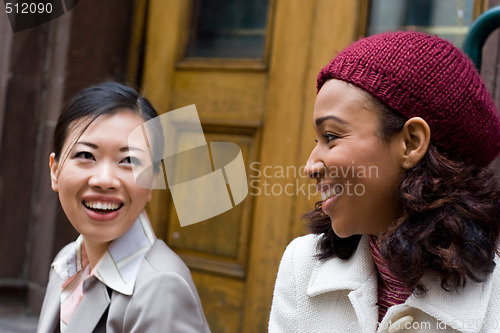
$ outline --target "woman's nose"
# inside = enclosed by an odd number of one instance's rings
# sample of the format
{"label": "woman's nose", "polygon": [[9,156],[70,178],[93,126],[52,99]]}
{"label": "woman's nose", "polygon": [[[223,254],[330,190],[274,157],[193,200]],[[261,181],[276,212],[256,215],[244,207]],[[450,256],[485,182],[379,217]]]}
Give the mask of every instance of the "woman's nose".
{"label": "woman's nose", "polygon": [[110,163],[105,162],[101,162],[93,169],[93,173],[89,180],[89,185],[92,187],[98,188],[102,190],[112,190],[120,188],[120,182],[117,177],[115,167]]}
{"label": "woman's nose", "polygon": [[305,172],[308,177],[315,179],[319,179],[325,176],[326,167],[324,163],[319,157],[315,148],[311,153],[305,167]]}

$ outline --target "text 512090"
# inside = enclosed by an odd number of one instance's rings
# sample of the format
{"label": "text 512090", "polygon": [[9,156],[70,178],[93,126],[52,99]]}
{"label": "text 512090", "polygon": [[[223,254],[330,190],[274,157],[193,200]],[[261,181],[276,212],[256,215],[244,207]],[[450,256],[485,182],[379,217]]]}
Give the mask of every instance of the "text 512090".
{"label": "text 512090", "polygon": [[6,2],[5,5],[6,13],[9,14],[13,13],[18,14],[50,14],[53,10],[53,6],[51,2],[44,3],[20,2],[14,3],[10,2]]}

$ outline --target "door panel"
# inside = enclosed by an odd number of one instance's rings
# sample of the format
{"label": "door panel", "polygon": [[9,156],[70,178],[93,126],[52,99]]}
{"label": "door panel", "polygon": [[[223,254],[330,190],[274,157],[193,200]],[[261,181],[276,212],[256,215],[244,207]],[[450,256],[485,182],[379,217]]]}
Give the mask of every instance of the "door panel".
{"label": "door panel", "polygon": [[172,108],[176,108],[191,104],[196,104],[202,122],[209,122],[234,125],[252,124],[256,129],[262,122],[264,113],[267,75],[264,71],[250,72],[235,72],[211,70],[212,71],[176,70],[173,88],[173,101]]}
{"label": "door panel", "polygon": [[[174,208],[170,211],[169,226],[166,236],[167,242],[180,255],[190,268],[197,269],[230,277],[245,278],[246,274],[246,266],[249,237],[250,220],[252,208],[252,197],[247,197],[243,202],[227,212],[197,224],[181,227]],[[255,136],[250,133],[246,135],[238,134],[216,133],[217,130],[231,132],[223,127],[218,129],[211,126],[204,126],[205,136],[208,142],[232,142],[238,144],[241,149],[244,161],[249,161],[253,159],[252,152],[255,142]],[[217,192],[212,194],[216,196]]]}
{"label": "door panel", "polygon": [[[198,8],[198,0],[150,0],[147,21],[147,43],[144,67],[144,93],[162,113],[196,103],[207,142],[226,141],[240,146],[247,170],[247,177],[251,174],[255,182],[245,200],[231,210],[205,221],[184,227],[180,225],[168,190],[155,192],[148,210],[155,231],[189,266],[200,295],[209,324],[213,332],[266,332],[273,288],[280,259],[286,246],[291,239],[305,232],[299,215],[311,207],[314,198],[307,199],[304,194],[288,195],[264,194],[262,185],[265,180],[279,187],[292,183],[304,184],[308,180],[279,177],[268,179],[259,172],[264,168],[277,166],[298,168],[305,163],[314,138],[310,121],[315,95],[315,78],[318,71],[336,51],[342,49],[355,35],[357,25],[358,1],[329,0],[304,1],[294,0],[271,0],[268,9],[265,48],[261,59],[185,58],[190,32],[193,8]],[[250,29],[243,33],[264,33]]]}

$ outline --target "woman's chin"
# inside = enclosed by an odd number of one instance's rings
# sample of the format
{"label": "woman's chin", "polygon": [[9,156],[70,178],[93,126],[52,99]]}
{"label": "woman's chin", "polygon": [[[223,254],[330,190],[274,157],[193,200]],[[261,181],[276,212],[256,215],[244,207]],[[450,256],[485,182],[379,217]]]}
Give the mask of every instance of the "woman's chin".
{"label": "woman's chin", "polygon": [[347,230],[347,229],[342,227],[342,226],[338,221],[334,222],[334,221],[331,217],[331,225],[334,232],[338,237],[343,238],[347,238],[353,235],[355,234],[351,231]]}

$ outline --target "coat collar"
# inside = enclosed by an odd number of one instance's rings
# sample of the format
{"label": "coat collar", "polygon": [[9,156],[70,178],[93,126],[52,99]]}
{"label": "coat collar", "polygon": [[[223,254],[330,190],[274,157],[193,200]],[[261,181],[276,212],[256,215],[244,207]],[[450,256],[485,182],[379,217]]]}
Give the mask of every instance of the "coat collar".
{"label": "coat collar", "polygon": [[[103,283],[112,289],[125,295],[132,295],[138,271],[145,255],[149,250],[154,242],[155,236],[148,219],[145,213],[141,213],[129,230],[122,236],[112,241],[107,250],[97,264],[92,273]],[[82,264],[82,245],[83,239],[81,234],[73,244],[67,255],[61,257],[52,264],[53,268],[62,279],[66,280],[74,275],[84,268]]]}
{"label": "coat collar", "polygon": [[[377,300],[377,272],[370,251],[367,236],[362,236],[357,249],[349,260],[331,259],[320,262],[313,271],[307,289],[307,296],[312,297],[329,292],[340,291],[350,291],[349,297],[357,313],[362,310],[365,314],[370,310],[370,317],[373,313],[373,307]],[[494,272],[485,283],[475,283],[467,280],[466,288],[458,292],[452,291],[448,292],[442,289],[440,279],[429,274],[422,277],[422,282],[428,290],[426,294],[422,296],[411,295],[404,304],[418,309],[455,329],[464,332],[470,332],[474,330],[467,330],[467,322],[481,323],[484,321],[491,295],[494,280],[498,273]],[[495,261],[499,266],[498,256]]]}
{"label": "coat collar", "polygon": [[89,288],[75,312],[72,318],[66,327],[65,332],[80,332],[84,333],[89,332],[94,332],[94,330],[108,308],[110,303],[110,297],[107,291],[106,285],[101,283],[94,278],[89,282],[96,285],[90,288]]}
{"label": "coat collar", "polygon": [[[96,283],[95,287],[89,289],[89,290],[78,307],[72,319],[66,328],[66,332],[77,332],[86,333],[94,332],[96,326],[103,316],[107,309],[110,303],[110,299],[105,285],[98,282],[96,278],[93,278],[91,283]],[[37,332],[46,333],[58,332],[60,307],[60,291],[64,281],[59,275],[53,272],[50,283],[47,288],[46,304],[44,304],[44,313],[40,316],[40,320],[38,325]]]}
{"label": "coat collar", "polygon": [[346,260],[336,259],[332,259],[323,261],[316,267],[311,276],[307,289],[307,295],[311,297],[328,292],[343,290],[356,290],[366,283],[372,284],[376,289],[376,269],[370,253],[367,236],[363,236],[355,252],[350,259]]}
{"label": "coat collar", "polygon": [[328,292],[345,291],[349,292],[348,297],[359,320],[366,331],[376,332],[378,320],[377,291],[377,277],[376,268],[371,255],[367,236],[363,236],[360,241],[358,247],[349,260],[343,260],[336,258],[320,261],[318,265],[313,271],[306,292],[309,297],[314,297]]}

